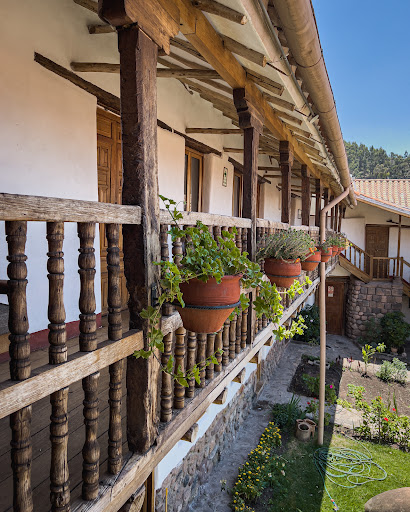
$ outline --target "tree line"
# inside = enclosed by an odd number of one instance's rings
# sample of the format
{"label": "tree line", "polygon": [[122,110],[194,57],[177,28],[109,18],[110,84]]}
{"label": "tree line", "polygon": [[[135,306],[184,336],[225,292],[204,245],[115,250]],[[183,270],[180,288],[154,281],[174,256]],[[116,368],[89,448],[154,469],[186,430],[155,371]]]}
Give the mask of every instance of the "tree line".
{"label": "tree line", "polygon": [[402,155],[392,153],[388,154],[385,149],[372,146],[370,148],[363,144],[358,144],[355,142],[349,142],[345,141],[345,145],[350,169],[352,176],[356,178],[381,179],[410,179],[410,156],[407,151]]}

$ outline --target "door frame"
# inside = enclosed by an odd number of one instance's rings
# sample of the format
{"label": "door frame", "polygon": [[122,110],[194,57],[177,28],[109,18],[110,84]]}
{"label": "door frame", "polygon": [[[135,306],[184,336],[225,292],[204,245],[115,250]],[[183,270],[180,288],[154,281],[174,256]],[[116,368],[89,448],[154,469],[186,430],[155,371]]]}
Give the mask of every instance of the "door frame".
{"label": "door frame", "polygon": [[[343,292],[342,325],[342,336],[345,336],[346,324],[346,302],[348,289],[348,285],[350,280],[350,276],[326,276],[325,285],[331,285],[332,282],[338,283],[342,283],[344,285]],[[320,299],[320,293],[318,293],[318,303]],[[319,291],[319,286],[318,289]],[[325,301],[326,303],[326,298]]]}

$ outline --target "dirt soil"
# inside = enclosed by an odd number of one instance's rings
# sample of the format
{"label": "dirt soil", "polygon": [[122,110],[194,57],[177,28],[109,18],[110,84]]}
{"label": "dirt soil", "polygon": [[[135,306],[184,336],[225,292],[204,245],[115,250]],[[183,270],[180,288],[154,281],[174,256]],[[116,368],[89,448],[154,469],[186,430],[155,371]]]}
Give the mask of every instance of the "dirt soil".
{"label": "dirt soil", "polygon": [[340,393],[338,393],[338,397],[346,400],[348,391],[348,384],[352,384],[365,387],[366,392],[363,397],[369,402],[377,396],[381,396],[384,403],[391,403],[391,407],[394,407],[393,402],[393,391],[395,395],[398,413],[401,415],[410,415],[410,384],[402,385],[396,382],[394,382],[389,384],[381,380],[373,374],[366,376],[354,370],[345,369],[343,373],[340,388]]}
{"label": "dirt soil", "polygon": [[[298,366],[293,377],[288,390],[296,394],[309,397],[313,396],[302,378],[303,374],[307,374],[314,377],[319,377],[319,366],[315,364],[313,365],[308,363],[307,359],[302,357],[302,361]],[[339,386],[342,375],[342,365],[334,363],[326,370],[326,384],[332,384],[335,388],[336,393],[339,394]],[[318,399],[318,396],[314,397]]]}

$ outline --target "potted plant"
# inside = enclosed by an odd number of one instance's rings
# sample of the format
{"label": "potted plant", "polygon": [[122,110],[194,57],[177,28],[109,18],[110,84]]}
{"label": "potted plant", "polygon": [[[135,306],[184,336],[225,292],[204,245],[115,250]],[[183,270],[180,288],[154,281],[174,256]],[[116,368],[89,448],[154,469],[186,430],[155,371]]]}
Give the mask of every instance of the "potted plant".
{"label": "potted plant", "polygon": [[[288,338],[303,332],[303,317],[297,318],[288,329],[278,324],[283,312],[282,299],[275,286],[265,279],[260,267],[257,263],[249,261],[247,252],[241,252],[235,245],[236,228],[231,232],[223,231],[221,236],[216,240],[212,237],[207,226],[198,221],[196,225],[183,228],[178,223],[183,217],[175,201],[160,196],[172,219],[172,224],[169,233],[172,239],[183,239],[185,246],[185,252],[178,265],[173,261],[162,261],[157,263],[161,268],[161,292],[155,305],[142,310],[141,317],[148,319],[148,350],[143,349],[135,352],[133,356],[147,358],[151,356],[157,357],[156,351],[164,351],[163,334],[159,326],[162,308],[165,303],[174,303],[180,313],[184,327],[190,331],[206,333],[218,331],[229,316],[250,306],[249,300],[241,291],[241,286],[245,289],[258,287],[259,292],[252,305],[258,318],[265,314],[268,321],[279,326],[272,331],[279,339]],[[199,365],[206,365],[216,361],[215,353],[184,374],[180,368],[173,370],[173,357],[169,359],[167,366],[163,367],[160,360],[161,369],[168,373],[182,385],[187,386],[187,379],[199,379]],[[291,298],[303,292],[303,286],[298,281],[286,292]],[[307,277],[304,284],[312,284]]]}
{"label": "potted plant", "polygon": [[328,240],[332,247],[332,252],[334,257],[335,256],[341,253],[344,248],[345,248],[346,242],[345,236],[341,233],[335,233],[335,234],[331,236]]}
{"label": "potted plant", "polygon": [[319,245],[321,252],[321,262],[327,263],[329,260],[332,256],[332,246],[331,239],[328,239]]}
{"label": "potted plant", "polygon": [[308,271],[312,271],[316,269],[319,264],[321,260],[321,250],[315,247],[311,248],[310,248],[309,252],[305,260],[300,262],[302,263],[301,264],[302,270]]}
{"label": "potted plant", "polygon": [[309,234],[301,230],[289,229],[268,236],[263,239],[259,250],[257,256],[258,261],[264,260],[264,270],[271,283],[284,288],[290,287],[301,274],[301,260],[305,260],[310,253],[310,249],[314,249],[314,243]]}

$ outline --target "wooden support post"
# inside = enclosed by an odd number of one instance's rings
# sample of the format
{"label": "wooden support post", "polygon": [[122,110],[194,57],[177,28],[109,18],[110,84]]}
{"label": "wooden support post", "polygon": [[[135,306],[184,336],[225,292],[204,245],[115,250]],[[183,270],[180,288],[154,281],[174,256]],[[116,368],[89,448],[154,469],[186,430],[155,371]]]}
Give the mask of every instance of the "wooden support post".
{"label": "wooden support post", "polygon": [[310,172],[306,165],[302,163],[301,169],[302,181],[301,179],[302,189],[302,225],[310,226],[310,204],[311,200],[310,185]]}
{"label": "wooden support post", "polygon": [[281,222],[286,223],[291,223],[291,172],[293,161],[293,154],[292,149],[288,141],[282,140],[284,141],[280,141],[280,165],[282,177],[282,199]]}
{"label": "wooden support post", "polygon": [[[243,184],[243,196],[242,217],[251,219],[251,227],[249,231],[245,229],[243,231],[246,235],[246,242],[243,238],[243,250],[247,250],[250,260],[255,261],[257,249],[256,233],[257,227],[257,192],[258,184],[257,180],[258,160],[258,151],[260,135],[263,130],[263,117],[257,108],[247,98],[245,89],[235,89],[233,94],[235,106],[239,117],[239,126],[243,131],[244,137]],[[248,323],[248,343],[251,343],[254,337],[256,317],[251,307],[247,316]],[[252,304],[254,292],[250,292],[250,301]]]}
{"label": "wooden support post", "polygon": [[[330,229],[333,230],[334,228],[334,222],[335,210],[333,206],[330,211]],[[330,197],[330,202],[333,201],[334,197],[332,194]]]}
{"label": "wooden support post", "polygon": [[228,388],[224,388],[224,389],[220,395],[215,399],[213,403],[217,405],[223,405],[226,401],[228,394]]}
{"label": "wooden support post", "polygon": [[[330,194],[330,189],[326,187],[324,187],[323,190],[323,207],[326,207],[329,202]],[[329,228],[328,227],[328,212],[326,212],[325,229]]]}
{"label": "wooden support post", "polygon": [[182,437],[181,440],[188,441],[186,442],[194,443],[197,437],[199,431],[199,427],[198,423],[194,423]]}
{"label": "wooden support post", "polygon": [[316,197],[315,212],[315,226],[320,227],[320,212],[322,208],[322,198],[323,192],[322,183],[320,179],[316,179],[315,182],[315,193]]}
{"label": "wooden support post", "polygon": [[400,275],[399,268],[400,257],[401,245],[402,220],[402,216],[400,215],[399,214],[398,231],[398,236],[397,255],[397,276]]}
{"label": "wooden support post", "polygon": [[[156,66],[158,49],[156,45],[141,29],[134,25],[127,28],[121,28],[118,32],[120,60],[121,108],[123,162],[123,181],[122,204],[139,205],[144,212],[141,225],[123,225],[124,268],[129,296],[130,329],[143,329],[144,335],[144,347],[148,350],[147,329],[147,321],[140,317],[140,311],[150,305],[153,288],[159,282],[159,267],[153,264],[161,259],[160,240],[158,182],[157,147],[157,110],[156,87]],[[155,358],[139,359],[129,356],[127,363],[127,432],[129,449],[140,453],[146,451],[153,443],[156,437],[157,411],[157,390],[159,378],[159,366]]]}
{"label": "wooden support post", "polygon": [[338,215],[337,230],[340,234],[341,231],[341,228],[343,212],[343,207],[340,205],[339,204],[338,211]]}
{"label": "wooden support post", "polygon": [[[29,326],[28,322],[26,296],[27,274],[25,248],[27,233],[27,221],[7,221],[5,224],[8,253],[7,259],[9,263],[7,268],[8,282],[9,317],[8,325],[10,333],[9,337],[10,343],[9,353],[10,357],[10,376],[12,380],[20,381],[28,379],[31,374],[29,337],[28,330]],[[32,406],[30,405],[10,415],[10,427],[12,432],[11,441],[11,462],[13,473],[13,511],[29,512],[33,511],[31,480],[32,448],[30,426],[31,428]]]}
{"label": "wooden support post", "polygon": [[241,384],[245,382],[246,372],[246,368],[243,368],[233,380],[233,382],[239,383]]}

